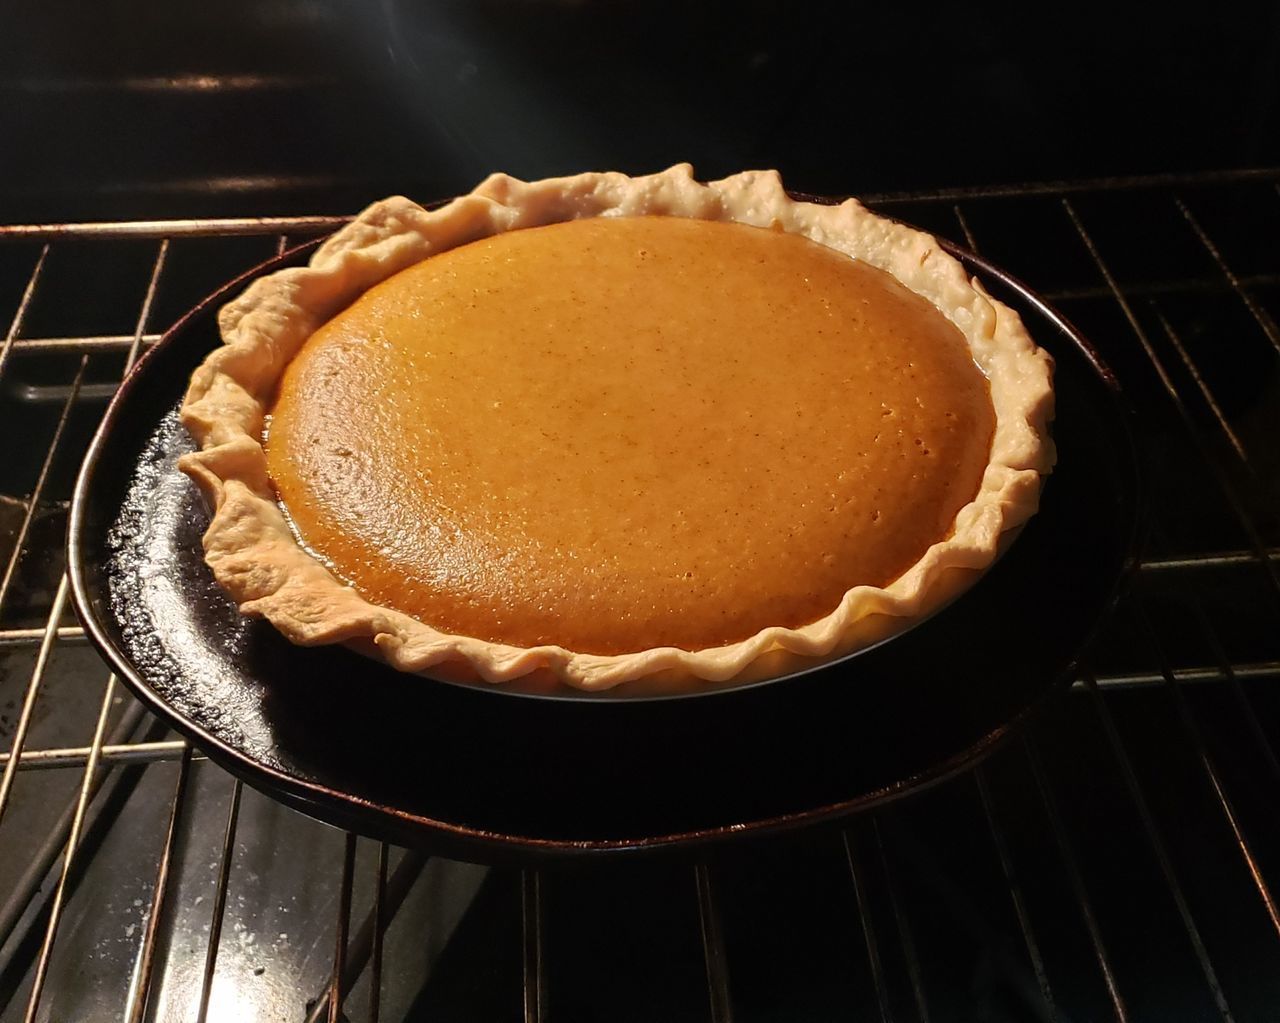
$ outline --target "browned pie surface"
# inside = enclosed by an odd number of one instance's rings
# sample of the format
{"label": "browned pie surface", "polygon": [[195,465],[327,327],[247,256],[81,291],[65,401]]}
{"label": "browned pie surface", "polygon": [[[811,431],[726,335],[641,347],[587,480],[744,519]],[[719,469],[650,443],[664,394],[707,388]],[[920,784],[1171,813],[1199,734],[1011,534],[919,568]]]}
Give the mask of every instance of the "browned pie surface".
{"label": "browned pie surface", "polygon": [[948,531],[956,512],[975,495],[987,460],[994,420],[987,387],[956,327],[886,274],[795,236],[743,226],[677,218],[587,219],[502,234],[434,256],[375,287],[311,338],[285,374],[269,427],[267,453],[272,478],[302,540],[366,597],[447,631],[523,646],[554,643],[585,653],[618,653],[669,645],[696,649],[741,640],[770,625],[804,625],[830,612],[851,585],[890,583]]}

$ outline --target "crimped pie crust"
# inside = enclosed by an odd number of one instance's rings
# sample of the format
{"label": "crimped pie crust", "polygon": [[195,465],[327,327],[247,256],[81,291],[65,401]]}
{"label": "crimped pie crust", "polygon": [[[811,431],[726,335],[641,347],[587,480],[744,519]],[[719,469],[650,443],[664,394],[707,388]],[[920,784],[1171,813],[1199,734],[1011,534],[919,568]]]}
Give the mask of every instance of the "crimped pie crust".
{"label": "crimped pie crust", "polygon": [[[592,173],[528,183],[494,174],[471,193],[431,212],[399,196],[375,204],[321,246],[306,267],[285,269],[260,279],[219,312],[223,342],[194,373],[181,415],[200,448],[179,463],[197,482],[215,510],[203,546],[216,578],[246,614],[264,617],[296,644],[341,643],[382,658],[398,670],[499,683],[534,678],[596,691],[645,680],[717,682],[777,674],[875,641],[934,611],[993,561],[1004,537],[1036,511],[1042,476],[1050,471],[1055,454],[1047,430],[1053,407],[1051,358],[1035,346],[1014,312],[988,296],[930,236],[870,213],[853,199],[835,207],[793,201],[774,172],[747,172],[704,185],[695,181],[687,164],[635,179],[616,173]],[[796,233],[879,268],[934,305],[961,331],[989,384],[996,422],[990,458],[977,496],[957,514],[951,533],[888,587],[852,587],[830,614],[802,628],[768,628],[739,643],[699,651],[659,648],[614,655],[583,654],[555,646],[520,648],[444,633],[399,612],[370,604],[300,546],[277,502],[261,442],[264,417],[285,368],[312,333],[369,288],[435,253],[500,232],[585,217],[650,214],[730,221]]]}

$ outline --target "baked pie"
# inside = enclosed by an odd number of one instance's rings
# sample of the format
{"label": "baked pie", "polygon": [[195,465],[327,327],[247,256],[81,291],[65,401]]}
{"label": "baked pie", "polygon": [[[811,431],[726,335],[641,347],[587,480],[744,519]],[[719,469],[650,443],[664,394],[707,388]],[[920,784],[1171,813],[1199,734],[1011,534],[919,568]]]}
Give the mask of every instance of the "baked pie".
{"label": "baked pie", "polygon": [[701,684],[774,675],[875,642],[934,611],[993,561],[1003,540],[1036,510],[1042,477],[1053,467],[1051,359],[1032,342],[1015,313],[987,295],[930,236],[871,213],[853,200],[833,207],[791,200],[774,172],[748,172],[702,185],[685,164],[646,178],[597,172],[528,183],[495,174],[471,193],[431,212],[401,197],[377,202],[318,249],[308,264],[260,278],[218,316],[224,342],[194,374],[181,413],[199,448],[181,461],[215,508],[203,545],[217,580],[247,614],[264,617],[297,644],[347,643],[404,671],[452,678],[595,690]]}

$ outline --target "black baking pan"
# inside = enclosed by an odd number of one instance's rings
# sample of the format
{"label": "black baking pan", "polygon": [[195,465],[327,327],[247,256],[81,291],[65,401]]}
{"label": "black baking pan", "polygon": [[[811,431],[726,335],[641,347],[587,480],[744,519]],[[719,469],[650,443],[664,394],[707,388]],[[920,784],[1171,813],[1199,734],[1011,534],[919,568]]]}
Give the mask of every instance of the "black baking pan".
{"label": "black baking pan", "polygon": [[88,635],[140,701],[218,763],[249,784],[317,818],[373,836],[479,862],[683,847],[827,822],[939,782],[976,762],[1026,719],[1071,672],[1114,600],[1137,545],[1140,497],[1139,475],[1128,411],[1116,380],[1077,331],[1020,283],[973,255],[947,246],[992,291],[1018,309],[1032,333],[1056,360],[1058,466],[1044,489],[1041,508],[1009,551],[969,592],[936,616],[890,642],[805,674],[753,687],[650,700],[553,699],[443,683],[400,674],[341,647],[295,648],[263,622],[245,619],[219,589],[203,561],[200,539],[209,518],[198,492],[174,464],[192,446],[175,413],[189,374],[218,342],[215,311],[252,279],[306,258],[315,242],[254,269],[194,308],[138,363],[113,400],[79,476],[70,513],[69,564],[74,602]]}

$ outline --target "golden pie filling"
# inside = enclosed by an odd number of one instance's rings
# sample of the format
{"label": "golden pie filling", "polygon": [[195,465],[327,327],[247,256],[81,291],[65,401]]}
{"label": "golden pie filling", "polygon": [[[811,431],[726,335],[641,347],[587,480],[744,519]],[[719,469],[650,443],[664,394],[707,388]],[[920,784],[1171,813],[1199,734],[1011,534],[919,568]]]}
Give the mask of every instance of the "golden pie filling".
{"label": "golden pie filling", "polygon": [[266,448],[271,480],[300,540],[368,601],[406,613],[439,630],[522,647],[556,644],[581,653],[618,654],[668,645],[693,650],[738,642],[769,626],[801,627],[832,612],[848,588],[891,583],[948,533],[958,511],[976,496],[988,460],[995,420],[987,384],[960,332],[936,308],[883,272],[795,235],[729,223],[650,216],[594,218],[502,233],[434,255],[372,288],[313,335],[285,370],[269,421]]}

